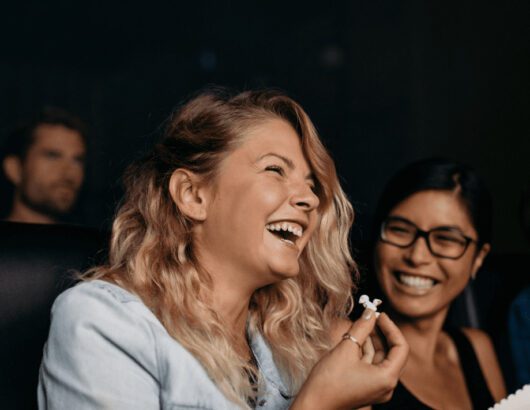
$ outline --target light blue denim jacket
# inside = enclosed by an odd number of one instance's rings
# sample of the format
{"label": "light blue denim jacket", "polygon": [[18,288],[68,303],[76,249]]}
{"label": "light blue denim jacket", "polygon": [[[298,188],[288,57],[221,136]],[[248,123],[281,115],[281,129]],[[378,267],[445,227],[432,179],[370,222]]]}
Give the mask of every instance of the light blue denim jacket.
{"label": "light blue denim jacket", "polygon": [[[40,372],[38,391],[39,409],[136,409],[140,410],[163,409],[204,409],[221,410],[238,408],[235,404],[227,399],[209,377],[202,365],[168,333],[151,311],[144,305],[138,297],[115,285],[97,280],[82,283],[66,291],[57,298],[52,309],[52,321],[49,337],[45,347]],[[264,386],[257,401],[257,409],[288,409],[292,398],[273,360],[271,351],[260,334],[251,336],[251,347],[258,363]]]}

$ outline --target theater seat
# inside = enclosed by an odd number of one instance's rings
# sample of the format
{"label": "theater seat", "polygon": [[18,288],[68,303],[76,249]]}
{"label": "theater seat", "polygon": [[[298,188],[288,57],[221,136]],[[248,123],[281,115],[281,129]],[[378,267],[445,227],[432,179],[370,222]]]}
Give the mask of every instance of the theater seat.
{"label": "theater seat", "polygon": [[25,224],[0,222],[0,409],[36,409],[36,391],[42,350],[48,334],[50,309],[54,300],[59,293],[74,284],[76,272],[81,271],[105,259],[108,235],[99,231],[78,226]]}

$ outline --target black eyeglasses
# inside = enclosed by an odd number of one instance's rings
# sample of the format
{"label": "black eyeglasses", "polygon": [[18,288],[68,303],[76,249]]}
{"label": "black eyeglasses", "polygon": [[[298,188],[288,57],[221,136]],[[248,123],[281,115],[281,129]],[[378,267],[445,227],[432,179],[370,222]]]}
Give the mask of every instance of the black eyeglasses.
{"label": "black eyeglasses", "polygon": [[380,235],[380,241],[402,248],[406,248],[414,244],[419,237],[424,238],[428,248],[432,255],[442,258],[457,259],[463,256],[467,249],[470,243],[477,241],[463,234],[458,228],[442,226],[426,231],[420,229],[413,223],[403,218],[397,217],[388,217],[382,224]]}

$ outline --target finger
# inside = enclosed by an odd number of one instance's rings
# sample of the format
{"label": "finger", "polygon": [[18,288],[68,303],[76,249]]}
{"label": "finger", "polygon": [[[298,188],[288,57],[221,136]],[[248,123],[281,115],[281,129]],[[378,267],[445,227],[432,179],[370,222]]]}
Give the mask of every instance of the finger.
{"label": "finger", "polygon": [[361,359],[363,355],[363,348],[362,346],[357,339],[348,332],[346,332],[343,336],[342,340],[348,340],[352,342],[355,347],[357,351],[357,353],[358,359]]}
{"label": "finger", "polygon": [[385,343],[381,335],[377,332],[377,328],[374,328],[374,330],[370,335],[373,344],[376,351],[381,351],[385,352],[386,348]]}
{"label": "finger", "polygon": [[372,364],[374,358],[375,352],[374,346],[372,340],[372,339],[369,335],[363,345],[362,353],[363,353],[361,360],[362,361],[369,364]]}
{"label": "finger", "polygon": [[386,350],[384,342],[381,335],[379,333],[375,331],[371,333],[370,337],[372,341],[374,348],[375,352],[372,364],[378,364],[382,362],[385,358],[386,356]]}
{"label": "finger", "polygon": [[378,326],[385,337],[389,346],[389,350],[385,360],[380,365],[391,366],[400,371],[404,366],[408,356],[409,346],[400,330],[390,319],[385,313],[382,313],[379,318],[378,322]]}
{"label": "finger", "polygon": [[385,360],[386,356],[386,352],[382,351],[377,351],[376,349],[374,356],[372,363],[372,364],[376,365],[380,364]]}
{"label": "finger", "polygon": [[369,309],[365,309],[361,318],[355,321],[352,325],[348,333],[354,337],[359,343],[362,346],[367,338],[374,329],[376,321],[375,312]]}

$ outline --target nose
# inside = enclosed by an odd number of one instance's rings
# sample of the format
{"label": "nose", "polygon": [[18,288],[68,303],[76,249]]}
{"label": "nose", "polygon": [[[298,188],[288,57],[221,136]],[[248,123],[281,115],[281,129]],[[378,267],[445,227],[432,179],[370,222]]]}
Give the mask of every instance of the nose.
{"label": "nose", "polygon": [[290,200],[291,205],[294,207],[308,212],[318,208],[320,202],[318,197],[315,193],[307,183],[306,181],[302,183],[298,184],[294,187]]}
{"label": "nose", "polygon": [[406,249],[405,258],[408,264],[412,266],[417,266],[427,264],[431,262],[433,257],[428,246],[426,239],[422,237],[418,237],[412,245]]}
{"label": "nose", "polygon": [[66,180],[77,185],[82,181],[84,172],[83,166],[76,160],[64,159],[62,163],[61,169],[62,177]]}

